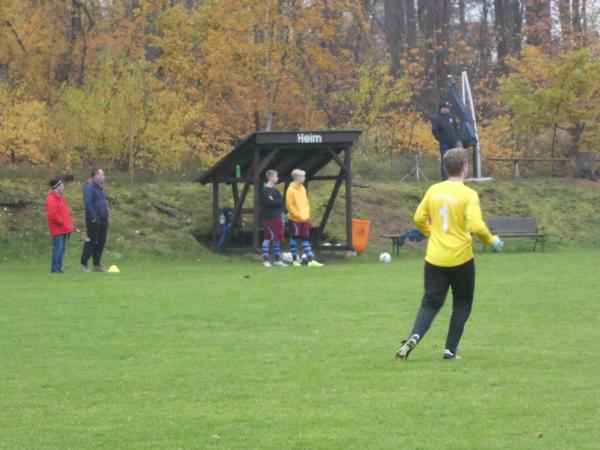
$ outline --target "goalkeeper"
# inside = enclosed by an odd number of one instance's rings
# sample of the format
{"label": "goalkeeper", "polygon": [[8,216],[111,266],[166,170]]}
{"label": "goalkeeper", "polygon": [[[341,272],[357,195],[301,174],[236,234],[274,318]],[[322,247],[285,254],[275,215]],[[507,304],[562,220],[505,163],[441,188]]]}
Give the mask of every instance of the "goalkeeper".
{"label": "goalkeeper", "polygon": [[475,270],[471,232],[497,252],[502,249],[503,243],[498,236],[493,236],[483,220],[477,193],[463,184],[468,172],[468,165],[465,150],[455,147],[444,154],[443,161],[449,176],[448,180],[431,186],[428,190],[417,209],[414,218],[417,228],[429,238],[425,260],[424,277],[425,292],[411,333],[396,352],[396,358],[407,359],[412,350],[424,336],[444,302],[449,289],[452,288],[453,300],[453,308],[443,356],[444,359],[460,359],[457,354],[458,345],[472,307],[475,279]]}

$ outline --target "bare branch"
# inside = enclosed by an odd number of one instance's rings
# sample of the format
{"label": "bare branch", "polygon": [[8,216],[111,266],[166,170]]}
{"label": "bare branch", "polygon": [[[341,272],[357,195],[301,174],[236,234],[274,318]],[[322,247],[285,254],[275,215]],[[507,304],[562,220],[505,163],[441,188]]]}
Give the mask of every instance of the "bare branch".
{"label": "bare branch", "polygon": [[6,20],[5,23],[6,26],[9,27],[13,34],[23,53],[27,54],[27,51],[17,31],[9,20]]}

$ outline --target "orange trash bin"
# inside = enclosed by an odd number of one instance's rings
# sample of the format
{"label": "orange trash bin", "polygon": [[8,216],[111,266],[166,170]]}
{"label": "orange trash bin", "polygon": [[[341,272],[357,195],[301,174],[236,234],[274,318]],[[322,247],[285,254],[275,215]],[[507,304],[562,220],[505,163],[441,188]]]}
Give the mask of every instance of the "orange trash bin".
{"label": "orange trash bin", "polygon": [[357,253],[361,253],[367,248],[371,222],[368,220],[352,219],[352,237],[353,245]]}

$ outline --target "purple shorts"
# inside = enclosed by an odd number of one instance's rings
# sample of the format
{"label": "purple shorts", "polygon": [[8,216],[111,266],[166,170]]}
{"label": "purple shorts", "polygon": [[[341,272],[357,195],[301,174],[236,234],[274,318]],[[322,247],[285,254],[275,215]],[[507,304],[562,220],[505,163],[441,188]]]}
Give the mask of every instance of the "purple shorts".
{"label": "purple shorts", "polygon": [[284,227],[281,218],[276,218],[264,221],[264,240],[277,241],[283,241],[284,233]]}
{"label": "purple shorts", "polygon": [[302,222],[296,222],[290,221],[289,224],[290,232],[291,236],[299,236],[303,238],[310,238],[310,231],[312,223],[310,221]]}

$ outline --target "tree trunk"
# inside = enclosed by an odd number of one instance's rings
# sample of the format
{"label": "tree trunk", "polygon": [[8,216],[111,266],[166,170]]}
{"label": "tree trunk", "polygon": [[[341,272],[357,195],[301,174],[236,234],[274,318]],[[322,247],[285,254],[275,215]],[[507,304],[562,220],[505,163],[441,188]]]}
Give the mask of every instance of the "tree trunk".
{"label": "tree trunk", "polygon": [[572,25],[570,4],[570,0],[558,0],[559,19],[561,27],[561,33],[563,44],[563,48],[568,49],[572,47]]}
{"label": "tree trunk", "polygon": [[134,160],[135,154],[134,123],[134,116],[133,105],[129,105],[127,110],[128,112],[127,116],[128,124],[128,173],[130,182],[133,183],[134,179]]}
{"label": "tree trunk", "polygon": [[498,75],[502,75],[508,72],[505,61],[508,54],[508,43],[506,23],[506,19],[507,17],[505,9],[505,1],[501,0],[494,0],[494,10],[496,34],[496,44],[498,64]]}
{"label": "tree trunk", "polygon": [[467,36],[466,20],[465,11],[465,0],[459,0],[458,4],[459,24],[459,34],[461,39],[466,42]]}
{"label": "tree trunk", "polygon": [[405,0],[406,29],[406,43],[409,50],[416,47],[417,39],[417,30],[416,13],[415,4],[414,0]]}
{"label": "tree trunk", "polygon": [[401,60],[403,49],[403,36],[405,32],[405,27],[404,0],[384,0],[385,36],[387,46],[390,57],[390,73],[397,78],[400,74],[401,68]]}
{"label": "tree trunk", "polygon": [[580,4],[579,0],[572,0],[572,26],[573,30],[575,33],[579,33],[582,31],[581,20],[580,8]]}
{"label": "tree trunk", "polygon": [[448,74],[448,66],[449,54],[448,50],[449,34],[449,22],[450,0],[435,0],[434,14],[435,32],[435,68],[438,92],[443,90],[446,85],[446,78]]}
{"label": "tree trunk", "polygon": [[435,16],[434,12],[435,8],[435,0],[419,0],[419,21],[420,29],[425,41],[425,47],[424,66],[425,70],[422,88],[424,103],[437,103],[437,98],[425,94],[435,88],[435,83],[434,79],[435,75]]}
{"label": "tree trunk", "polygon": [[488,71],[491,59],[491,54],[489,34],[489,25],[488,18],[489,14],[488,5],[488,0],[482,0],[482,12],[480,25],[479,48],[479,77],[480,79],[485,77]]}
{"label": "tree trunk", "polygon": [[508,15],[509,19],[507,24],[507,36],[509,36],[509,51],[512,56],[518,57],[520,54],[522,43],[522,35],[521,37],[523,18],[521,0],[508,0],[509,8]]}
{"label": "tree trunk", "polygon": [[525,30],[526,42],[531,45],[537,45],[550,44],[551,38],[551,30],[552,26],[551,19],[551,15],[550,0],[524,0],[526,28]]}

